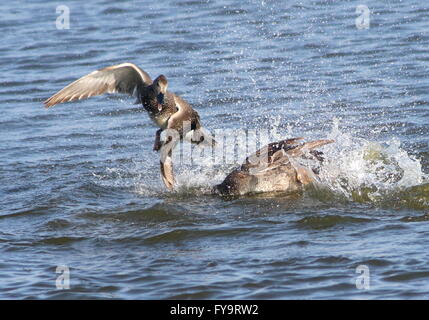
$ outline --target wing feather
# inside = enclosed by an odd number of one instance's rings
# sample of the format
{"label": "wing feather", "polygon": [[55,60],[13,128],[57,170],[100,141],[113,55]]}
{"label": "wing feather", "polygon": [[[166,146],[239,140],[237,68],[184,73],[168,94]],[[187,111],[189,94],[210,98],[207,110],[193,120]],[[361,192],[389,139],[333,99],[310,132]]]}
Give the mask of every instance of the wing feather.
{"label": "wing feather", "polygon": [[107,93],[122,93],[130,95],[135,95],[140,91],[143,86],[146,86],[152,83],[150,76],[144,71],[137,66],[131,63],[124,63],[112,66],[101,69],[84,76],[68,85],[64,88],[49,98],[44,102],[46,109],[60,103],[68,102],[87,98]]}

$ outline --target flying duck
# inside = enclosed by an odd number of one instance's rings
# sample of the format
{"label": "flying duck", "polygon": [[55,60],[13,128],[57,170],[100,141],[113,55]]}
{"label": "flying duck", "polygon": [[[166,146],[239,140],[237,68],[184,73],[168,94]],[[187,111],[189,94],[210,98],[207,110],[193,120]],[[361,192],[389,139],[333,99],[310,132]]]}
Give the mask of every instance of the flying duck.
{"label": "flying duck", "polygon": [[162,147],[161,136],[162,131],[166,129],[172,129],[169,131],[177,131],[177,139],[189,138],[186,133],[193,132],[189,142],[200,144],[214,145],[215,141],[211,135],[205,132],[202,127],[199,115],[186,101],[177,95],[167,90],[168,84],[167,78],[163,75],[159,76],[154,80],[143,70],[134,64],[130,63],[124,63],[107,67],[90,73],[71,83],[53,95],[44,102],[46,109],[60,103],[69,102],[88,98],[106,93],[121,93],[136,97],[138,102],[142,104],[152,120],[160,129],[156,133],[154,146],[154,150],[157,151]]}

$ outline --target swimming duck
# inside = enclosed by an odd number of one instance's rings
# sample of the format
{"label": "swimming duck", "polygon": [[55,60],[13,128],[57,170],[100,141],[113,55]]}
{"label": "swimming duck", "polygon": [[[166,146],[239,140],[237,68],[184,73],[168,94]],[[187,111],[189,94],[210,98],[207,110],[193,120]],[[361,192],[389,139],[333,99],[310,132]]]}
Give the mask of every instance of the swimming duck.
{"label": "swimming duck", "polygon": [[214,187],[214,193],[224,196],[231,196],[242,195],[250,193],[275,192],[291,192],[300,190],[305,186],[315,181],[318,172],[317,168],[313,169],[303,166],[299,164],[299,158],[309,158],[314,160],[319,163],[323,161],[322,153],[313,149],[334,142],[333,140],[319,140],[303,143],[296,143],[304,138],[294,138],[271,143],[250,156],[246,158],[245,162],[238,168],[234,170],[226,177],[222,183]]}
{"label": "swimming duck", "polygon": [[[206,145],[214,145],[215,141],[211,135],[205,132],[202,127],[199,115],[186,101],[177,95],[167,90],[168,84],[168,80],[164,75],[160,75],[153,81],[146,72],[134,64],[130,63],[124,63],[107,67],[93,72],[84,76],[68,85],[49,98],[44,102],[46,109],[60,103],[69,102],[88,98],[106,93],[124,93],[137,98],[137,102],[142,104],[152,120],[160,129],[156,133],[155,141],[153,150],[157,151],[161,148],[163,143],[160,138],[163,130],[167,129],[176,130],[180,139],[186,136],[193,143],[202,143]],[[187,136],[187,132],[192,132],[191,137]]]}

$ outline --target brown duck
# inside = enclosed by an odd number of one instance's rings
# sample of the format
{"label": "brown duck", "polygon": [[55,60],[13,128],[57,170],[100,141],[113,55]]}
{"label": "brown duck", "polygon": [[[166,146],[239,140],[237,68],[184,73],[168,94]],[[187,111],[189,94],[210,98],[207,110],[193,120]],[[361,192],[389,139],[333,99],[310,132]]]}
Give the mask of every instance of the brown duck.
{"label": "brown duck", "polygon": [[123,63],[95,71],[71,83],[45,101],[44,104],[48,108],[60,103],[84,99],[106,93],[122,93],[137,97],[138,102],[142,104],[155,124],[160,128],[156,133],[154,148],[157,151],[163,146],[160,140],[161,132],[166,129],[177,131],[179,139],[183,139],[188,133],[192,131],[191,143],[203,143],[209,145],[215,143],[214,139],[202,128],[199,115],[188,103],[177,95],[167,90],[168,84],[167,78],[163,75],[158,76],[153,82],[147,73],[137,66],[131,63]]}
{"label": "brown duck", "polygon": [[222,195],[242,195],[251,193],[274,192],[291,192],[301,190],[304,186],[314,182],[318,171],[298,164],[299,158],[309,158],[313,159],[317,162],[323,162],[322,153],[313,149],[334,142],[333,140],[319,140],[302,143],[297,143],[304,138],[296,138],[279,141],[269,144],[252,155],[246,158],[245,162],[238,168],[234,170],[226,177],[222,183],[214,187],[214,193]]}
{"label": "brown duck", "polygon": [[[302,190],[304,186],[314,182],[318,173],[318,167],[310,168],[300,165],[298,160],[303,159],[312,159],[317,164],[323,163],[323,153],[314,149],[335,142],[332,140],[317,140],[308,142],[300,143],[303,138],[293,138],[271,143],[246,158],[245,162],[238,168],[234,170],[225,178],[221,184],[217,185],[213,188],[212,193],[224,196],[235,196],[253,193],[274,192],[290,192]],[[168,188],[172,189],[174,182],[174,176],[171,155],[167,147],[174,147],[173,142],[167,142],[161,150],[161,170],[163,181]]]}

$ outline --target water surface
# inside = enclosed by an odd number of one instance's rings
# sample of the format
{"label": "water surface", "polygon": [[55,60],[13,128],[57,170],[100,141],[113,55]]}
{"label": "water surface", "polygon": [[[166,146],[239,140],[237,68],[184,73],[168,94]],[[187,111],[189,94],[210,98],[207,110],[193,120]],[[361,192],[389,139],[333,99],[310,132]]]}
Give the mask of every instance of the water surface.
{"label": "water surface", "polygon": [[[358,29],[355,24],[357,1],[138,1],[118,2],[98,1],[22,1],[19,6],[11,2],[0,3],[2,40],[0,46],[0,106],[0,298],[82,299],[87,298],[154,299],[176,298],[193,299],[282,299],[297,298],[326,299],[429,298],[429,150],[428,146],[429,90],[429,5],[417,0],[366,2],[370,10],[370,29]],[[162,73],[169,78],[171,89],[195,106],[208,130],[253,129],[275,131],[275,138],[302,136],[312,139],[333,138],[337,143],[324,147],[326,162],[320,178],[320,185],[301,194],[259,196],[225,199],[210,195],[207,191],[226,176],[235,164],[213,165],[206,161],[176,165],[178,185],[173,193],[167,192],[160,181],[157,154],[151,149],[156,128],[134,100],[121,96],[98,97],[45,110],[42,101],[73,80],[96,69],[127,61],[136,63],[154,77]],[[70,8],[70,29],[56,29],[56,7],[62,3]],[[70,268],[70,290],[56,289],[57,265]],[[368,266],[370,273],[370,290],[356,289],[357,266]]]}

